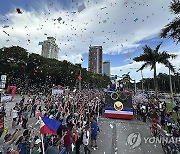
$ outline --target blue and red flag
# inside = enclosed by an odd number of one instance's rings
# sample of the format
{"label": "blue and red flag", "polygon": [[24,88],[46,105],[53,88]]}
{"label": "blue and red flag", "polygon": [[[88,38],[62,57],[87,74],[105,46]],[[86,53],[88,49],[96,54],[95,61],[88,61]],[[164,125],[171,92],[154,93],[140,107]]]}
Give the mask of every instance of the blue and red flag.
{"label": "blue and red flag", "polygon": [[57,131],[59,127],[61,124],[62,123],[56,120],[52,119],[51,119],[47,117],[40,117],[40,133],[43,134],[52,134],[57,135]]}

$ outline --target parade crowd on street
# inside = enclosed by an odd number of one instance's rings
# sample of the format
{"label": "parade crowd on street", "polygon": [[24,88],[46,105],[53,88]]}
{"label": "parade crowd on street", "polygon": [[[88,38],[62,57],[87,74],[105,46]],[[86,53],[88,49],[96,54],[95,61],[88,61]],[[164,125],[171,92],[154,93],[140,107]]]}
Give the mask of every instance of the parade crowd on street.
{"label": "parade crowd on street", "polygon": [[[134,112],[138,120],[142,120],[143,122],[147,122],[148,120],[146,119],[149,119],[152,125],[153,130],[154,129],[157,129],[157,125],[162,126],[160,127],[164,130],[167,130],[168,133],[171,134],[176,137],[180,137],[180,109],[179,105],[180,103],[177,99],[173,109],[174,110],[168,110],[167,103],[168,102],[162,101],[161,101],[153,96],[148,96],[147,94],[144,98],[140,97],[135,100],[134,101],[134,106],[133,104],[134,110]],[[176,116],[176,118],[174,117],[173,116],[173,112]]]}
{"label": "parade crowd on street", "polygon": [[[5,105],[1,105],[0,124],[0,137],[5,139],[4,140],[2,151],[3,154],[44,154],[69,154],[74,153],[79,154],[81,150],[86,154],[98,149],[97,137],[99,129],[98,124],[98,116],[102,115],[104,102],[104,92],[96,90],[86,90],[79,92],[70,92],[66,94],[48,95],[39,94],[35,95],[30,95],[26,99],[23,95],[20,102],[16,102],[15,106],[11,109],[10,113],[6,113]],[[46,117],[60,122],[61,124],[56,133],[57,134],[40,134],[40,117]],[[7,132],[9,128],[6,128],[4,118],[10,114],[12,118],[12,128],[15,132],[11,134]],[[32,118],[36,118],[37,122],[34,126],[28,121]]]}

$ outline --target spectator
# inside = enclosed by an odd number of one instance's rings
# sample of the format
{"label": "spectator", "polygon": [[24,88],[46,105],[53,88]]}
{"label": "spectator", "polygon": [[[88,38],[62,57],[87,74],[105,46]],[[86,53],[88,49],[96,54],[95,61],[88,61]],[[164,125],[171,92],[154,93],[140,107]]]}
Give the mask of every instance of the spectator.
{"label": "spectator", "polygon": [[40,148],[41,140],[40,139],[36,139],[36,140],[32,149],[31,154],[39,154],[40,152]]}
{"label": "spectator", "polygon": [[96,120],[96,118],[92,118],[91,123],[91,147],[95,150],[98,148],[97,143],[97,136],[98,126]]}
{"label": "spectator", "polygon": [[8,154],[14,151],[13,147],[12,143],[13,144],[18,137],[21,130],[22,129],[16,129],[14,133],[12,134],[6,134],[4,138],[4,142],[3,147],[4,154]]}
{"label": "spectator", "polygon": [[60,146],[62,141],[61,138],[54,138],[53,141],[53,145],[48,147],[45,153],[46,154],[59,154],[60,153],[59,146],[59,144]]}
{"label": "spectator", "polygon": [[89,126],[87,126],[89,125],[85,126],[85,130],[83,132],[83,141],[85,154],[89,154],[91,152],[88,147],[89,143],[90,134],[89,130]]}
{"label": "spectator", "polygon": [[20,154],[26,154],[26,146],[25,137],[24,136],[20,136],[17,142],[16,143],[19,153]]}

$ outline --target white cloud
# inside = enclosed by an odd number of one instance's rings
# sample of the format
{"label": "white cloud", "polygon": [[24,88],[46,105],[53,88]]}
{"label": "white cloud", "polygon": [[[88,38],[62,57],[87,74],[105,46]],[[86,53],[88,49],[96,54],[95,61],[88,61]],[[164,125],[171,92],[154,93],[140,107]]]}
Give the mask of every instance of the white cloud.
{"label": "white cloud", "polygon": [[[128,64],[123,66],[117,67],[113,67],[111,68],[111,72],[112,74],[116,74],[120,76],[122,76],[122,75],[127,73],[130,72],[130,74],[131,78],[136,80],[138,81],[142,78],[140,70],[139,72],[135,72],[142,66],[143,62],[133,62],[132,64]],[[180,51],[175,53],[178,56],[174,59],[169,59],[169,61],[173,64],[171,65],[175,66],[175,71],[177,72],[180,68]],[[157,74],[162,73],[164,73],[169,74],[169,72],[168,68],[161,64],[157,64]],[[147,78],[149,77],[153,78],[153,70],[150,70],[150,67],[145,68],[142,72],[143,74],[143,78]]]}
{"label": "white cloud", "polygon": [[[97,3],[93,1],[84,1],[86,9],[79,13],[77,11],[77,7],[75,4],[69,11],[58,8],[58,6],[50,6],[46,4],[39,4],[39,11],[32,10],[28,11],[22,10],[24,14],[18,14],[14,11],[0,17],[1,19],[5,17],[9,19],[5,22],[0,23],[0,46],[18,45],[28,49],[29,52],[41,53],[41,46],[38,46],[38,42],[46,40],[47,35],[56,37],[58,46],[61,50],[59,53],[59,60],[65,59],[75,63],[82,62],[81,60],[82,54],[88,52],[88,47],[91,45],[102,45],[104,53],[123,53],[138,47],[139,46],[138,42],[145,39],[152,38],[159,33],[160,29],[174,17],[169,11],[170,0],[163,1],[151,0],[152,1],[144,0],[133,1],[121,0],[122,1],[116,0],[105,0]],[[58,21],[53,19],[57,19],[61,16],[62,20],[59,24]],[[9,25],[9,28],[1,28],[5,25]],[[11,36],[8,36],[2,31],[4,30]],[[103,23],[103,19],[108,22]],[[78,13],[71,13],[75,11]],[[30,40],[30,43],[27,41]]]}

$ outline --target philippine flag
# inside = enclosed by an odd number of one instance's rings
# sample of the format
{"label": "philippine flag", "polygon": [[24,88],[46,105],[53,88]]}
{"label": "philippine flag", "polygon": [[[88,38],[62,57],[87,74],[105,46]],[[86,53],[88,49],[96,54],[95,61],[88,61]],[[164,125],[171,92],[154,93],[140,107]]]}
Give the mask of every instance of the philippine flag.
{"label": "philippine flag", "polygon": [[123,110],[119,111],[118,111],[113,107],[106,107],[105,110],[105,117],[113,118],[124,119],[130,119],[128,120],[133,119],[133,109],[131,108],[123,108]]}
{"label": "philippine flag", "polygon": [[39,117],[40,119],[40,133],[43,134],[52,134],[57,135],[57,131],[59,127],[61,124],[59,121],[45,117]]}

